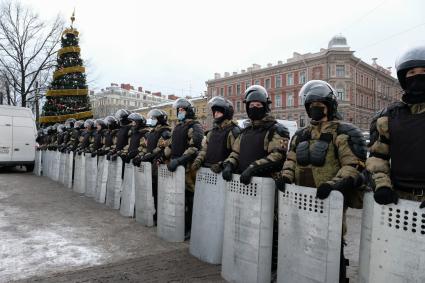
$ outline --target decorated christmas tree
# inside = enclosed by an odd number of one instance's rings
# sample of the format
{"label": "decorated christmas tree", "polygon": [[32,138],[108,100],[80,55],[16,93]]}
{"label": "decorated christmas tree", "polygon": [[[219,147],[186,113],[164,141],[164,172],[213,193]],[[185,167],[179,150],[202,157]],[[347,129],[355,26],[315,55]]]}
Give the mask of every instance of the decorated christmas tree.
{"label": "decorated christmas tree", "polygon": [[83,65],[83,61],[80,56],[79,37],[79,32],[72,26],[75,19],[74,12],[71,19],[71,26],[63,31],[61,41],[61,48],[58,52],[57,65],[55,72],[53,74],[53,80],[50,85],[49,89],[46,94],[46,101],[43,107],[42,116],[38,121],[43,124],[60,123],[65,121],[69,118],[82,119],[86,119],[93,116],[90,105],[90,101],[88,95],[88,89],[86,81],[85,69]]}

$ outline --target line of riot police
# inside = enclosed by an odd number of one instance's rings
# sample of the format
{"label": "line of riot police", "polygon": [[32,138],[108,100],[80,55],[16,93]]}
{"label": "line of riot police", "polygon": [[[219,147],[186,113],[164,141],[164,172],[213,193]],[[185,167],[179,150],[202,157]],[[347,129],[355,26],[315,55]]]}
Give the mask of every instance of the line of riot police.
{"label": "line of riot police", "polygon": [[[370,155],[367,159],[368,148],[360,129],[354,125],[343,121],[339,113],[336,92],[329,83],[318,80],[308,81],[299,92],[311,121],[309,125],[299,129],[291,139],[288,130],[270,114],[271,101],[267,92],[262,86],[254,85],[245,90],[244,102],[250,123],[242,130],[233,119],[233,107],[231,102],[221,97],[214,97],[208,102],[214,121],[213,129],[205,132],[196,117],[194,107],[189,100],[182,98],[176,100],[173,106],[179,120],[173,130],[167,123],[167,113],[156,108],[148,112],[147,119],[139,114],[122,109],[104,119],[80,121],[69,119],[62,125],[54,125],[40,131],[37,140],[42,151],[46,149],[89,154],[93,157],[106,155],[108,160],[113,161],[120,157],[125,165],[131,163],[137,167],[143,162],[152,163],[152,188],[156,211],[158,207],[158,166],[165,163],[170,172],[175,172],[179,166],[185,167],[185,237],[190,238],[196,175],[200,167],[205,167],[229,182],[235,182],[233,174],[239,174],[239,182],[248,187],[253,177],[273,178],[280,195],[284,195],[288,186],[293,185],[316,188],[316,199],[326,200],[334,190],[340,192],[344,197],[342,222],[339,281],[346,282],[346,261],[343,254],[344,236],[347,231],[345,216],[347,208],[362,208],[364,193],[372,188],[376,203],[383,205],[395,203],[401,198],[419,202],[418,207],[425,208],[425,172],[422,164],[425,141],[424,115],[425,111],[425,47],[411,49],[401,56],[397,63],[397,75],[404,92],[402,100],[380,112],[371,125]],[[278,200],[276,196],[274,208],[273,239],[271,270],[277,270],[278,233]]]}

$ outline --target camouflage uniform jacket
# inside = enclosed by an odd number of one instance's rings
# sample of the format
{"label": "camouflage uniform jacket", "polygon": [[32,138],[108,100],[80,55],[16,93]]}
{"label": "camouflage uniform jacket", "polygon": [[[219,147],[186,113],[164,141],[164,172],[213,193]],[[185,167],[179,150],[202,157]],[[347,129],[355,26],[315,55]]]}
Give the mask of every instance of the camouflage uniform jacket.
{"label": "camouflage uniform jacket", "polygon": [[[388,116],[384,113],[386,109],[377,115],[371,125],[371,134],[369,148],[370,155],[366,162],[366,170],[371,173],[373,184],[376,190],[382,187],[385,187],[393,189],[393,184],[391,178],[391,164],[390,160],[391,152],[391,138],[389,130]],[[398,195],[402,198],[417,201],[425,201],[425,195],[419,196],[412,193],[397,190]],[[425,112],[425,103],[418,103],[420,104],[406,105],[409,107],[411,114],[420,114]],[[398,102],[398,105],[402,105],[405,103]],[[396,104],[391,106],[397,106]],[[423,150],[422,148],[417,150]]]}
{"label": "camouflage uniform jacket", "polygon": [[[212,131],[208,131],[202,142],[202,148],[199,152],[196,158],[200,163],[200,165],[204,163],[208,148],[208,144],[210,140],[211,132]],[[231,151],[240,131],[237,132],[239,133],[235,136],[231,129],[227,136],[226,148],[230,150]],[[235,121],[226,119],[220,125],[216,125],[217,128],[223,129],[231,127],[231,128],[235,127],[239,127]]]}
{"label": "camouflage uniform jacket", "polygon": [[153,152],[148,152],[147,143],[147,137],[143,137],[140,141],[139,148],[138,147],[139,152],[139,156],[142,157],[146,154],[151,153],[155,155],[157,157],[162,157],[165,148],[169,146],[170,146],[171,138],[170,139],[171,135],[172,128],[168,125],[157,125],[156,127],[151,130],[149,134],[159,133],[160,132],[164,133],[167,132],[167,134],[162,134],[159,139],[156,146],[152,151]]}
{"label": "camouflage uniform jacket", "polygon": [[[255,165],[264,165],[272,162],[275,163],[283,163],[285,159],[289,141],[289,133],[284,135],[279,134],[278,131],[274,131],[272,136],[270,136],[272,127],[267,131],[264,140],[264,150],[267,152],[267,156],[258,160],[254,161]],[[237,168],[239,163],[240,153],[240,144],[244,134],[243,129],[242,132],[233,144],[232,148],[232,152],[229,156],[224,162],[225,163],[230,162],[233,166],[233,168]],[[277,121],[274,117],[267,115],[261,120],[256,120],[251,122],[251,124],[254,129],[258,127],[259,128],[267,124],[272,123]]]}

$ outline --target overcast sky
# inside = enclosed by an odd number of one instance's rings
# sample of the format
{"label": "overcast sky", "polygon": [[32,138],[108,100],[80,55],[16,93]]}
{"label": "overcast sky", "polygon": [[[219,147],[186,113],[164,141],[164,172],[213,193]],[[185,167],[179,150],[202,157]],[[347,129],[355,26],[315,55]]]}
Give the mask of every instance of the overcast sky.
{"label": "overcast sky", "polygon": [[70,23],[69,18],[75,6],[76,12],[75,27],[79,29],[81,38],[82,58],[89,62],[88,71],[91,89],[99,89],[109,86],[111,82],[128,83],[153,91],[161,91],[166,94],[187,95],[197,96],[206,90],[205,81],[214,77],[215,71],[220,73],[238,71],[256,63],[262,66],[292,57],[292,53],[316,52],[326,47],[331,37],[341,32],[347,39],[349,46],[355,51],[355,55],[370,63],[372,57],[378,57],[378,63],[385,67],[393,66],[397,55],[405,48],[411,45],[425,44],[425,0],[362,0],[352,1],[338,0],[326,1],[248,0],[240,1],[222,0],[160,1],[122,0],[118,1],[100,0],[21,0],[34,8],[42,18],[48,20],[60,13]]}

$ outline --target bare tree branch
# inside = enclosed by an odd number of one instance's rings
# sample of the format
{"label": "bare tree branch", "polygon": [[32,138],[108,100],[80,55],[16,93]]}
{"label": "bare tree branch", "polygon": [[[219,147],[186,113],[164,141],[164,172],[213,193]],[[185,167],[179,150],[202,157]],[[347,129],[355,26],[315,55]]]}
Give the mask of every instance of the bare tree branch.
{"label": "bare tree branch", "polygon": [[3,0],[0,4],[0,70],[4,74],[8,85],[13,88],[13,93],[17,94],[15,101],[21,101],[21,105],[25,107],[27,102],[27,96],[34,91],[34,85],[36,81],[41,85],[47,84],[47,78],[46,74],[50,74],[54,67],[58,47],[60,42],[62,30],[64,26],[63,21],[59,16],[55,18],[53,22],[49,23],[41,21],[38,15],[28,8],[16,0]]}

